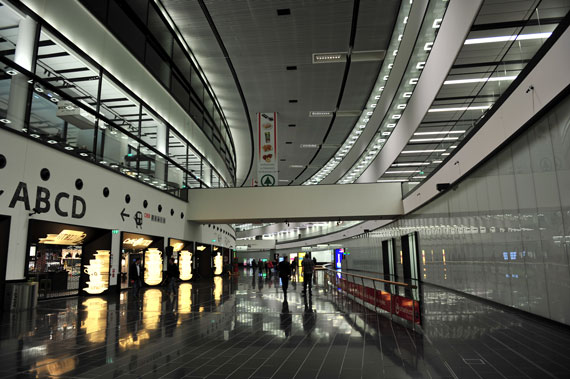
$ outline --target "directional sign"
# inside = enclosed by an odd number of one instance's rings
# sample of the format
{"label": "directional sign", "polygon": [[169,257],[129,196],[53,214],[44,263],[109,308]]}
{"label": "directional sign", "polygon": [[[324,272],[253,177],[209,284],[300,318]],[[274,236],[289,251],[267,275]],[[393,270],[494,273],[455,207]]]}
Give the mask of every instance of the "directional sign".
{"label": "directional sign", "polygon": [[128,217],[126,218],[130,217],[130,215],[126,213],[125,214],[125,209],[124,207],[120,214],[121,217],[123,222],[125,221],[125,217]]}
{"label": "directional sign", "polygon": [[261,177],[261,185],[264,186],[275,186],[275,177],[272,175],[270,174],[266,174]]}

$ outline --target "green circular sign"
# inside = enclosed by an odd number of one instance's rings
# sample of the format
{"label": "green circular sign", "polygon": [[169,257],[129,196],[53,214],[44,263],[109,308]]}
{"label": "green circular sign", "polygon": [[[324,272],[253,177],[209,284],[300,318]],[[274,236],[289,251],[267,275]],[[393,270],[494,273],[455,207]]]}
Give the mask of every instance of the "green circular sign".
{"label": "green circular sign", "polygon": [[269,174],[266,174],[262,176],[260,181],[262,186],[274,186],[275,184],[275,178],[273,175]]}

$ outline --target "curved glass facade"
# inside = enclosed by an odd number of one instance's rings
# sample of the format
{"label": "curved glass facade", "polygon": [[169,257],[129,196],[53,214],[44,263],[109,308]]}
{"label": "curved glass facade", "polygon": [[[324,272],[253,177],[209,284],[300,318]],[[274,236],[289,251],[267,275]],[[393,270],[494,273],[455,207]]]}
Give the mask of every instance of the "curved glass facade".
{"label": "curved glass facade", "polygon": [[22,134],[53,147],[132,178],[184,199],[187,195],[186,188],[215,187],[229,186],[217,171],[189,141],[130,90],[51,27],[37,22],[13,8],[7,2],[0,2],[0,22],[0,127]]}
{"label": "curved glass facade", "polygon": [[192,59],[190,50],[178,36],[154,0],[129,0],[125,1],[109,0],[81,0],[80,2],[124,45],[173,96],[199,126],[221,155],[229,169],[232,177],[235,177],[236,163],[235,148],[228,124],[215,96],[211,90],[199,67]]}

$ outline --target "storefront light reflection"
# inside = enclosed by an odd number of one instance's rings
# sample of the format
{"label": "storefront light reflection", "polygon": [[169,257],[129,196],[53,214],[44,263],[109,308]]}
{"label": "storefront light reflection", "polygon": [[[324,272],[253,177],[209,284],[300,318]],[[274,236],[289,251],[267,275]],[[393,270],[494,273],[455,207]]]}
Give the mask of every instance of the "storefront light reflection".
{"label": "storefront light reflection", "polygon": [[155,248],[150,248],[145,252],[144,271],[144,280],[146,284],[151,285],[159,285],[162,281],[162,252]]}
{"label": "storefront light reflection", "polygon": [[218,276],[214,278],[214,298],[216,302],[217,306],[221,300],[223,289],[223,281],[222,277]]}
{"label": "storefront light reflection", "polygon": [[98,297],[94,297],[85,300],[82,304],[85,308],[86,312],[86,317],[81,325],[81,329],[84,329],[88,341],[92,343],[99,343],[104,342],[106,337],[107,315],[107,300]]}
{"label": "storefront light reflection", "polygon": [[184,250],[179,253],[179,263],[180,275],[180,279],[185,281],[192,279],[193,274],[192,271],[192,252]]}
{"label": "storefront light reflection", "polygon": [[148,330],[152,330],[158,328],[160,319],[161,311],[162,291],[158,289],[148,289],[144,292],[143,301],[143,328]]}
{"label": "storefront light reflection", "polygon": [[178,298],[178,309],[180,314],[187,314],[191,313],[192,297],[192,283],[182,283],[179,285]]}

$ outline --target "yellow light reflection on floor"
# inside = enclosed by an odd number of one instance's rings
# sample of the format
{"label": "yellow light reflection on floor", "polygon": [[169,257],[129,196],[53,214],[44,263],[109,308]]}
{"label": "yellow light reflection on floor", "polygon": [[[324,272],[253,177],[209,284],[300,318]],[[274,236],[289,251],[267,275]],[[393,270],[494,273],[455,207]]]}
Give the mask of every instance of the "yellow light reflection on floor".
{"label": "yellow light reflection on floor", "polygon": [[160,320],[161,311],[162,291],[158,289],[148,289],[144,292],[143,301],[143,328],[149,330],[158,328]]}
{"label": "yellow light reflection on floor", "polygon": [[82,322],[80,327],[85,330],[86,336],[88,341],[94,343],[99,343],[104,342],[106,337],[107,315],[107,300],[97,297],[86,299],[82,304],[86,310],[86,318]]}
{"label": "yellow light reflection on floor", "polygon": [[216,302],[216,305],[218,305],[221,299],[222,294],[223,290],[223,278],[219,276],[215,277],[214,278],[214,298]]}
{"label": "yellow light reflection on floor", "polygon": [[63,359],[52,358],[36,362],[33,368],[37,377],[43,377],[47,375],[56,376],[64,374],[76,368],[77,364],[77,357],[71,357]]}
{"label": "yellow light reflection on floor", "polygon": [[187,314],[191,313],[192,297],[192,283],[182,283],[179,285],[178,298],[178,310],[180,314]]}

